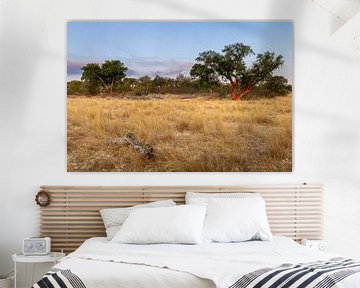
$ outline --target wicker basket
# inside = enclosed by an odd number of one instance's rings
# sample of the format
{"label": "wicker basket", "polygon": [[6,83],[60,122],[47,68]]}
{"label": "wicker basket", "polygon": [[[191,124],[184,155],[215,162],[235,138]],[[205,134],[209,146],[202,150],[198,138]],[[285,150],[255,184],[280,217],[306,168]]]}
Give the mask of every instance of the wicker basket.
{"label": "wicker basket", "polygon": [[13,286],[11,286],[12,282],[13,278],[14,280],[14,271],[12,270],[5,275],[0,275],[0,288],[9,288]]}

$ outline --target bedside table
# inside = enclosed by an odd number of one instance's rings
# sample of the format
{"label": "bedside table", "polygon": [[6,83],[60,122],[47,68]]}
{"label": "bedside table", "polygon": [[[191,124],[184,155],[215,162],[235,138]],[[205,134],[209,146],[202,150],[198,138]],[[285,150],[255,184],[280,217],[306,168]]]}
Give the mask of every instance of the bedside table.
{"label": "bedside table", "polygon": [[[15,272],[14,281],[14,288],[18,287],[17,286],[17,263],[32,263],[36,266],[36,263],[44,263],[48,262],[51,263],[51,261],[54,265],[58,263],[58,261],[64,257],[65,257],[65,253],[55,252],[50,252],[49,254],[43,255],[30,256],[21,254],[16,254],[12,255],[12,259],[14,262],[14,268]],[[33,265],[31,280],[31,285],[33,285],[34,267]]]}
{"label": "bedside table", "polygon": [[323,252],[327,252],[328,250],[328,242],[325,240],[317,240],[303,239],[301,242],[301,244],[305,246],[314,250],[317,250]]}

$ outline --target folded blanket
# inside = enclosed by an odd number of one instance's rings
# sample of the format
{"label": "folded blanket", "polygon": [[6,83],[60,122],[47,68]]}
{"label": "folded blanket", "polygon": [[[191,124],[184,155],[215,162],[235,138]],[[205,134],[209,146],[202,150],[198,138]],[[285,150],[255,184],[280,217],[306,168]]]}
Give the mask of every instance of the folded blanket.
{"label": "folded blanket", "polygon": [[309,263],[293,265],[294,264],[285,264],[275,268],[268,268],[257,270],[247,274],[242,277],[228,288],[279,288],[283,287],[290,288],[330,288],[335,286],[339,282],[349,276],[360,272],[360,263],[351,259],[339,258],[334,258],[327,261],[320,261]]}
{"label": "folded blanket", "polygon": [[64,270],[53,268],[52,270],[47,273],[44,277],[31,287],[34,288],[59,288],[57,287],[66,288],[86,288],[82,281],[78,276],[74,274],[68,269]]}

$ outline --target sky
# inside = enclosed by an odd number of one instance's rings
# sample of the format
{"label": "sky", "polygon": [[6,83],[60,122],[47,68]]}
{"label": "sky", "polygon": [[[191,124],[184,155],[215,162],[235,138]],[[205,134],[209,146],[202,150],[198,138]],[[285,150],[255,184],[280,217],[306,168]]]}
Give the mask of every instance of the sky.
{"label": "sky", "polygon": [[[191,68],[200,52],[211,50],[221,52],[224,46],[238,42],[251,46],[255,53],[262,53],[266,51],[274,52],[284,57],[284,65],[273,74],[285,76],[292,84],[293,70],[293,27],[291,21],[251,22],[131,22],[109,21],[105,22],[73,21],[67,23],[67,80],[81,79],[81,67],[88,63],[102,63],[106,60],[119,60],[128,67],[127,76],[136,78],[146,75],[153,77],[156,75],[170,77],[175,77],[179,74],[188,75]],[[255,57],[251,57],[246,61],[250,66]]]}

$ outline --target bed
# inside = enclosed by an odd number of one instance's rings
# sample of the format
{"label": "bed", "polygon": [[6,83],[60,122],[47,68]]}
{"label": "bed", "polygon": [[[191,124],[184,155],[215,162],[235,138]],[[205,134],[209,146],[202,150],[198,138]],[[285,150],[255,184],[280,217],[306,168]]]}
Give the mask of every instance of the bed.
{"label": "bed", "polygon": [[[293,264],[306,263],[307,267],[316,264],[325,266],[323,261],[332,260],[331,265],[342,263],[347,260],[334,255],[313,250],[301,245],[286,237],[278,236],[269,242],[253,241],[238,243],[209,243],[197,245],[175,245],[171,244],[143,245],[112,244],[104,237],[90,238],[75,251],[54,267],[54,271],[71,271],[69,278],[79,277],[75,284],[67,283],[65,279],[66,287],[85,287],[90,288],[94,287],[149,288],[183,288],[187,287],[206,288],[217,287],[221,288],[238,287],[258,287],[256,286],[245,286],[241,281],[245,275],[264,269],[278,267],[285,264]],[[335,280],[331,278],[321,278],[311,286],[300,286],[308,277],[298,278],[299,284],[290,287],[345,287],[353,288],[360,287],[360,264],[356,262],[348,262],[351,271],[349,275],[343,274],[337,274],[339,282],[333,285]],[[270,287],[280,277],[276,274],[273,279],[269,280],[268,286],[257,286],[260,287]],[[41,282],[33,287],[50,287]],[[53,279],[51,281],[55,288],[57,282]],[[304,268],[294,268],[294,271],[299,271]],[[288,287],[290,286],[274,286],[278,287]]]}
{"label": "bed", "polygon": [[[42,233],[54,237],[53,250],[62,247],[68,252],[72,252],[58,264],[33,287],[119,287],[123,288],[132,287],[175,287],[215,287],[220,288],[251,287],[258,288],[272,287],[314,287],[318,288],[335,287],[346,287],[353,288],[360,287],[360,262],[313,250],[299,244],[299,240],[304,238],[317,239],[322,237],[322,204],[321,187],[316,185],[290,185],[292,186],[202,187],[175,187],[170,188],[148,187],[144,188],[104,187],[43,187],[52,197],[52,205],[43,209],[41,215]],[[173,199],[179,203],[184,203],[185,191],[208,192],[260,192],[266,202],[270,226],[274,236],[271,241],[248,241],[237,243],[202,243],[197,245],[169,244],[135,245],[109,242],[106,237],[90,237],[94,236],[105,236],[104,227],[98,224],[96,211],[104,207],[128,207],[130,202],[141,203],[165,199]],[[90,235],[96,232],[103,235]],[[83,242],[84,237],[90,238]]]}

